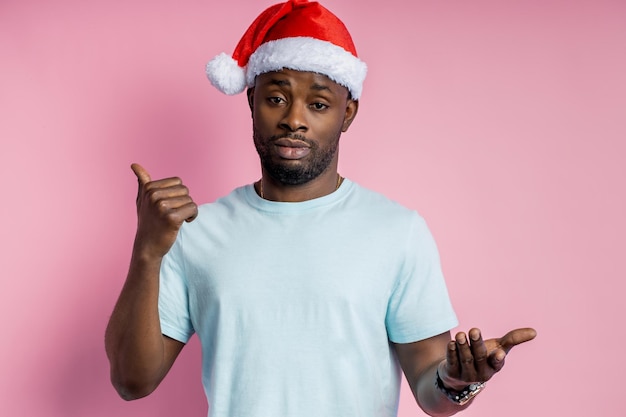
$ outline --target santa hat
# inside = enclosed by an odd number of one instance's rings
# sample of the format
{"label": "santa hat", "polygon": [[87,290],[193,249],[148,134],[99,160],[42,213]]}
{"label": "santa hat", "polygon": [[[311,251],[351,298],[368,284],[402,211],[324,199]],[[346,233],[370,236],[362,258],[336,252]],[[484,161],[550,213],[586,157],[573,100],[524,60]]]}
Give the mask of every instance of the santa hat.
{"label": "santa hat", "polygon": [[284,3],[273,5],[260,14],[244,34],[231,57],[223,53],[214,58],[206,65],[206,73],[212,84],[225,94],[231,95],[240,93],[247,87],[253,87],[256,76],[268,72],[286,69],[319,73],[325,75],[335,82],[346,87],[350,91],[352,98],[356,99],[360,97],[367,70],[366,64],[358,58],[352,39],[345,25],[333,14],[318,3],[305,0],[290,0]]}

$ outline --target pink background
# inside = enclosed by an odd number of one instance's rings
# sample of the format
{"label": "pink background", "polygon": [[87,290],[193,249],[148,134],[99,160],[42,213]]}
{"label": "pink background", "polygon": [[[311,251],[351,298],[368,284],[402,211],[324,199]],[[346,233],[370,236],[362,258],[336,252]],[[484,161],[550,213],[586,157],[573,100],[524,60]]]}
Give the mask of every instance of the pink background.
{"label": "pink background", "polygon": [[[536,326],[538,339],[513,351],[506,366],[464,416],[620,416],[625,361],[623,353],[626,207],[626,3],[620,0],[556,1],[407,1],[329,0],[323,3],[345,20],[369,69],[357,122],[343,138],[340,173],[418,210],[427,218],[440,247],[444,270],[463,330],[479,325],[488,336],[498,336],[514,326]],[[250,121],[244,95],[226,98],[210,86],[202,71],[207,60],[221,51],[231,52],[246,27],[269,1],[135,0],[2,0],[0,7],[0,173],[2,179],[0,311],[1,329],[0,416],[204,416],[207,408],[200,385],[198,341],[194,338],[162,386],[149,398],[125,404],[109,385],[103,331],[125,276],[135,225],[134,203],[136,182],[128,165],[139,161],[156,177],[175,175],[183,177],[198,202],[209,202],[238,185],[256,180],[260,173],[250,137]],[[402,395],[400,416],[421,415],[408,392]]]}

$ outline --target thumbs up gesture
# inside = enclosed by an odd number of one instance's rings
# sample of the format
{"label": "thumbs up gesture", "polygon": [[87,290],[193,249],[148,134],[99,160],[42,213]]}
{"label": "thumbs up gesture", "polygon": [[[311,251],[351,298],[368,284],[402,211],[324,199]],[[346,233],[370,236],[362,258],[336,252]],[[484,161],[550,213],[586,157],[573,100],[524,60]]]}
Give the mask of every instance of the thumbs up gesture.
{"label": "thumbs up gesture", "polygon": [[193,201],[186,186],[184,186],[180,178],[175,177],[157,180],[152,180],[148,172],[140,164],[132,164],[131,168],[137,177],[139,185],[136,199],[138,222],[134,250],[145,256],[155,259],[163,257],[169,250],[173,244],[180,228],[185,221],[189,222],[195,219],[198,213],[197,205]]}

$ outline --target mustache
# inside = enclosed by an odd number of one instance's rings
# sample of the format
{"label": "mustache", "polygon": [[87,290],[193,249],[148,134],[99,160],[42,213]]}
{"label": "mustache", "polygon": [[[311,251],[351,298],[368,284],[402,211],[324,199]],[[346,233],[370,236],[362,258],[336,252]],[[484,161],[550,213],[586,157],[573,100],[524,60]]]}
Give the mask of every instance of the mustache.
{"label": "mustache", "polygon": [[273,135],[269,137],[269,141],[273,142],[274,141],[285,138],[295,140],[299,140],[311,145],[315,143],[301,134],[291,133],[284,133],[286,134],[274,135]]}

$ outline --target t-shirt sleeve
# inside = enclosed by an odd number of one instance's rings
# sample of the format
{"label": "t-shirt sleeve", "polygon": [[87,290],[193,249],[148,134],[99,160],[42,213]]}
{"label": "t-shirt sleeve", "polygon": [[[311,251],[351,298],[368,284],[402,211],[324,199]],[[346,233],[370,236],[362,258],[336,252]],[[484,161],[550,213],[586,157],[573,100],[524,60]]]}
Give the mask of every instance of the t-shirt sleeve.
{"label": "t-shirt sleeve", "polygon": [[435,242],[423,218],[415,212],[405,248],[404,262],[389,301],[386,318],[386,325],[389,339],[395,343],[409,343],[425,339],[442,333],[449,330],[458,325],[457,319],[451,304],[441,267],[439,255]]}
{"label": "t-shirt sleeve", "polygon": [[164,258],[161,266],[160,275],[160,283],[158,304],[162,334],[186,344],[194,332],[189,312],[189,300],[187,284],[186,285],[184,262],[182,246],[182,233],[179,233],[178,239]]}

